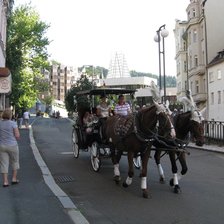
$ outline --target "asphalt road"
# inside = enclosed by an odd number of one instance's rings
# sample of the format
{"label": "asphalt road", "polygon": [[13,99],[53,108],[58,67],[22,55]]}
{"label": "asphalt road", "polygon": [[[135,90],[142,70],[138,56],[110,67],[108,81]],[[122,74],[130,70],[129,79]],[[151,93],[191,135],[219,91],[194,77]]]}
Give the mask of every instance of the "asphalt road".
{"label": "asphalt road", "polygon": [[[92,170],[90,160],[90,156],[88,152],[81,152],[79,158],[75,159],[72,154],[72,144],[71,140],[72,124],[66,119],[40,118],[33,123],[34,138],[37,146],[43,158],[47,164],[52,174],[62,189],[72,200],[86,218],[92,224],[133,224],[137,223],[144,224],[216,224],[223,223],[224,217],[223,209],[224,201],[224,154],[212,152],[190,149],[191,154],[187,157],[189,170],[183,179],[180,180],[180,185],[182,190],[182,194],[174,194],[168,183],[170,178],[172,177],[171,168],[168,156],[162,157],[162,162],[167,180],[167,184],[160,184],[158,174],[157,168],[152,158],[149,162],[148,179],[148,184],[152,197],[151,199],[144,199],[141,195],[139,171],[136,170],[135,177],[131,186],[126,189],[121,186],[117,186],[113,180],[113,169],[112,162],[108,159],[103,160],[100,171],[97,173]],[[127,158],[123,156],[120,165],[121,175],[124,181],[127,175]]]}

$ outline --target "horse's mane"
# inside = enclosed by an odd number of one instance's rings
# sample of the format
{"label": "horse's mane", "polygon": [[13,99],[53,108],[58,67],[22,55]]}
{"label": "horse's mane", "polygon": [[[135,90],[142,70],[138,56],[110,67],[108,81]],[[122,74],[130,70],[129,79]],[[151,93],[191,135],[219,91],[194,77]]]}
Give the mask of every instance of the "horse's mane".
{"label": "horse's mane", "polygon": [[152,105],[144,107],[139,110],[140,114],[141,112],[145,112],[152,109],[152,107],[156,107],[155,106],[153,103]]}
{"label": "horse's mane", "polygon": [[141,129],[145,129],[144,124],[142,121],[144,114],[151,111],[151,110],[156,109],[156,107],[153,103],[153,105],[148,106],[140,109],[137,114],[138,120],[137,119],[136,124],[138,128],[138,129],[143,130]]}
{"label": "horse's mane", "polygon": [[183,120],[183,121],[187,120],[185,119],[191,116],[191,111],[187,111],[187,112],[177,114],[174,118],[174,121],[175,125],[176,125]]}
{"label": "horse's mane", "polygon": [[186,137],[188,132],[190,131],[189,128],[190,123],[191,111],[189,111],[182,113],[178,114],[173,118],[174,122],[175,129],[177,134],[181,136]]}

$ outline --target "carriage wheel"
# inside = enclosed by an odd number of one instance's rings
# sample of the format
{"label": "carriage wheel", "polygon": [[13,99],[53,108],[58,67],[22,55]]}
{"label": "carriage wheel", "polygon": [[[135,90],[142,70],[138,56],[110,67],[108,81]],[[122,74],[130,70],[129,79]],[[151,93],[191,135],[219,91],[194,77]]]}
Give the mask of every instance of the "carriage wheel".
{"label": "carriage wheel", "polygon": [[77,133],[75,129],[75,127],[72,132],[72,138],[73,150],[73,154],[75,158],[78,158],[79,157],[79,153],[78,140]]}
{"label": "carriage wheel", "polygon": [[100,168],[101,164],[100,154],[99,147],[97,142],[93,142],[91,148],[90,152],[91,156],[91,161],[92,167],[95,172],[98,172]]}
{"label": "carriage wheel", "polygon": [[135,167],[135,168],[140,169],[142,164],[141,160],[141,156],[138,156],[133,158],[133,163]]}

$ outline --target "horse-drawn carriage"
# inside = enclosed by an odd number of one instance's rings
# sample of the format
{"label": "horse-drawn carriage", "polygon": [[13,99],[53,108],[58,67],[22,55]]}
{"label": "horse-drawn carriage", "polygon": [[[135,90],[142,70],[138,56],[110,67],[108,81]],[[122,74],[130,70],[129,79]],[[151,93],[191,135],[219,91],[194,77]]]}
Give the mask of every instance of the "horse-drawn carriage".
{"label": "horse-drawn carriage", "polygon": [[[126,95],[128,99],[132,100],[135,90],[128,89],[114,88],[99,88],[85,91],[81,91],[76,94],[76,101],[80,97],[84,97],[88,100],[89,106],[83,110],[79,111],[78,115],[73,126],[72,136],[73,148],[73,153],[75,158],[79,158],[79,152],[82,151],[90,152],[91,163],[94,171],[99,171],[101,164],[101,160],[104,158],[111,158],[111,144],[103,138],[102,127],[102,123],[105,122],[105,118],[101,118],[96,115],[96,107],[94,98],[98,98],[103,95],[108,97],[112,101],[116,100],[117,96],[123,94],[121,95]],[[87,122],[84,125],[83,120],[86,113],[89,117]]]}
{"label": "horse-drawn carriage", "polygon": [[[178,127],[174,128],[169,111],[166,106],[155,101],[151,106],[142,109],[126,117],[112,116],[103,121],[95,115],[94,101],[93,97],[98,96],[103,94],[110,95],[129,94],[130,100],[134,96],[135,90],[117,89],[110,89],[102,88],[86,91],[81,91],[76,94],[76,98],[83,96],[87,97],[90,102],[90,107],[87,111],[92,115],[88,125],[84,125],[82,121],[85,111],[79,114],[74,125],[72,136],[74,157],[78,159],[80,150],[90,152],[91,161],[92,167],[94,171],[99,171],[102,158],[111,158],[114,166],[114,179],[117,184],[120,180],[119,162],[122,155],[126,153],[128,160],[128,176],[122,185],[127,188],[132,182],[132,178],[134,174],[134,166],[141,166],[141,188],[143,193],[143,197],[148,198],[147,185],[147,167],[152,149],[156,152],[155,158],[157,163],[160,176],[160,180],[164,179],[162,167],[159,161],[161,151],[165,151],[169,154],[174,175],[172,182],[174,189],[174,193],[179,191],[176,161],[176,155],[177,153],[182,167],[181,175],[183,175],[187,172],[187,168],[185,158],[185,151],[186,145],[185,138],[189,132],[192,132],[199,144],[203,144],[203,135],[200,113],[193,108],[192,112],[187,113],[179,116]],[[178,140],[175,136],[175,130],[178,131]]]}

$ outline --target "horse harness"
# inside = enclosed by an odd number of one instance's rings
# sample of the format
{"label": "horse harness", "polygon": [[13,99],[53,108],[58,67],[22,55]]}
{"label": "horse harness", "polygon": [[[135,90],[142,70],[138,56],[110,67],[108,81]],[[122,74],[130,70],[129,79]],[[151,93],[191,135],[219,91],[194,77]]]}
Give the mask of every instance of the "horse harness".
{"label": "horse harness", "polygon": [[[141,112],[137,112],[127,116],[117,116],[118,118],[115,124],[114,128],[114,132],[116,136],[120,136],[120,141],[118,142],[121,142],[130,135],[134,134],[138,140],[142,143],[144,147],[142,147],[144,151],[148,148],[147,147],[154,143],[155,143],[169,149],[176,149],[181,145],[177,145],[175,141],[169,141],[165,138],[164,137],[159,135],[155,132],[149,129],[142,131],[140,125],[143,120],[143,117]],[[131,130],[131,127],[133,127],[133,130]]]}

